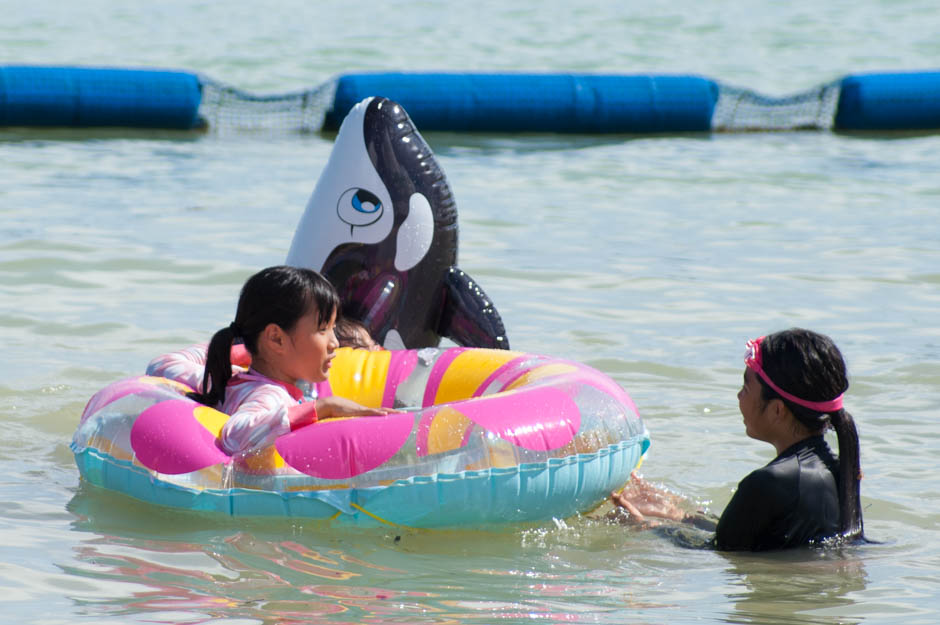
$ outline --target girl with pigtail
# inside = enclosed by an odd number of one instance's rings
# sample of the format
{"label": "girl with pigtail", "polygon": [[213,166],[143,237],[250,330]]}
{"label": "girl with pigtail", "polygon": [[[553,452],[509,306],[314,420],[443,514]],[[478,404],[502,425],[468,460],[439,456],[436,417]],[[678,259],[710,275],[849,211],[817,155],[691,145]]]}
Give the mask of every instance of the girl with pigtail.
{"label": "girl with pigtail", "polygon": [[275,265],[251,276],[242,288],[234,321],[214,334],[207,348],[199,345],[156,358],[148,366],[146,374],[174,379],[200,390],[190,395],[197,401],[231,415],[221,431],[221,447],[230,454],[254,450],[272,444],[277,437],[303,426],[332,417],[381,415],[396,411],[383,408],[368,408],[350,400],[334,396],[307,399],[298,385],[325,381],[338,344],[333,331],[340,299],[331,284],[315,270]]}
{"label": "girl with pigtail", "polygon": [[[658,517],[716,531],[710,545],[719,550],[775,550],[835,540],[864,540],[860,495],[859,439],[852,416],[843,408],[843,396],[848,387],[845,363],[837,347],[828,337],[808,330],[795,328],[748,341],[743,384],[737,398],[748,436],[774,445],[778,456],[767,465],[744,478],[716,524],[702,513],[691,514],[682,509],[680,498],[656,488],[635,475],[621,493],[612,493],[612,503],[630,513],[627,518],[615,513],[615,518],[652,526],[647,517]],[[834,429],[839,443],[839,459],[834,458],[823,436],[828,428]]]}

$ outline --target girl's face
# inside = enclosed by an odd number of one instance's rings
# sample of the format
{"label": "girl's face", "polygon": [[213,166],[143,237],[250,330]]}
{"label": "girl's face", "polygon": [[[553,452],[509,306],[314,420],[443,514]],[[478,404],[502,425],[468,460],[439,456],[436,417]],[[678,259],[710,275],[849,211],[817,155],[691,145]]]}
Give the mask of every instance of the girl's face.
{"label": "girl's face", "polygon": [[337,313],[334,311],[329,321],[323,324],[317,324],[317,311],[313,310],[302,316],[289,334],[290,343],[285,355],[283,368],[294,379],[312,382],[320,382],[326,380],[338,343],[333,330]]}
{"label": "girl's face", "polygon": [[761,396],[761,385],[755,372],[749,368],[745,368],[743,386],[737,395],[739,402],[739,408],[742,415],[748,437],[769,442],[772,436],[771,430],[772,426],[771,419],[770,402],[765,402]]}

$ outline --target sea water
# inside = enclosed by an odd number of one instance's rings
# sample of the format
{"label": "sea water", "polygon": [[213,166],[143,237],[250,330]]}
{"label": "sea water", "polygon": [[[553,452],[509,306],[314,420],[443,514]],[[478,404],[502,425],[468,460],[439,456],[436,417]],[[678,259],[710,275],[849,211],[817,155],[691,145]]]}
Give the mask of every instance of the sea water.
{"label": "sea water", "polygon": [[[846,402],[861,431],[865,528],[878,543],[832,551],[754,555],[685,550],[654,534],[607,524],[599,514],[521,527],[430,531],[341,529],[290,520],[236,520],[155,508],[81,484],[68,445],[85,402],[100,386],[139,371],[156,354],[204,339],[231,320],[239,286],[256,269],[283,261],[299,217],[333,145],[330,135],[5,129],[0,134],[0,619],[12,623],[768,623],[935,623],[940,616],[940,485],[940,224],[940,136],[803,132],[662,136],[469,135],[425,133],[456,195],[460,228],[459,265],[482,285],[503,317],[513,348],[583,361],[611,376],[635,398],[654,442],[642,469],[644,476],[720,513],[742,476],[773,458],[772,447],[746,438],[736,403],[745,339],[793,325],[832,335],[846,356],[852,381]],[[315,87],[342,71],[433,70],[693,73],[772,95],[791,94],[856,72],[936,69],[940,53],[935,7],[929,2],[731,3],[582,3],[114,2],[1,2],[0,62],[185,69],[261,94]]]}

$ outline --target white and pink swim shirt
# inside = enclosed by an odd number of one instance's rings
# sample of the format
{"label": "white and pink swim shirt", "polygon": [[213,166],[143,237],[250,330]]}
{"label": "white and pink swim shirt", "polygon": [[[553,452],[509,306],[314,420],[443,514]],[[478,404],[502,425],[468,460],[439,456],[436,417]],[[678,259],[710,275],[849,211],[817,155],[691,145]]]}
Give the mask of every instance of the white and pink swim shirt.
{"label": "white and pink swim shirt", "polygon": [[[270,445],[279,437],[292,431],[288,415],[289,408],[303,402],[304,396],[300,388],[264,376],[253,370],[232,364],[233,375],[227,386],[224,401],[215,408],[231,416],[221,430],[221,445],[224,451],[230,455]],[[169,353],[153,359],[147,366],[146,375],[166,377],[185,384],[194,389],[201,389],[207,355],[207,344],[197,344],[179,351]]]}

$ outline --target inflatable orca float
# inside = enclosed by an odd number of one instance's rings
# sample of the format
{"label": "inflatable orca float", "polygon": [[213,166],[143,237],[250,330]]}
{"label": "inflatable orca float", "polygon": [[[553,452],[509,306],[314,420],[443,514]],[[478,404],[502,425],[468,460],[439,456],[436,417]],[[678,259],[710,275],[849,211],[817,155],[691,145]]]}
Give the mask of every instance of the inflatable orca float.
{"label": "inflatable orca float", "polygon": [[335,285],[344,303],[343,314],[362,321],[376,340],[390,349],[437,346],[442,335],[465,347],[510,348],[501,318],[477,282],[455,266],[457,250],[457,211],[450,187],[432,152],[401,105],[384,98],[367,98],[352,108],[340,127],[332,152],[297,227],[286,261],[289,265],[317,269]]}

